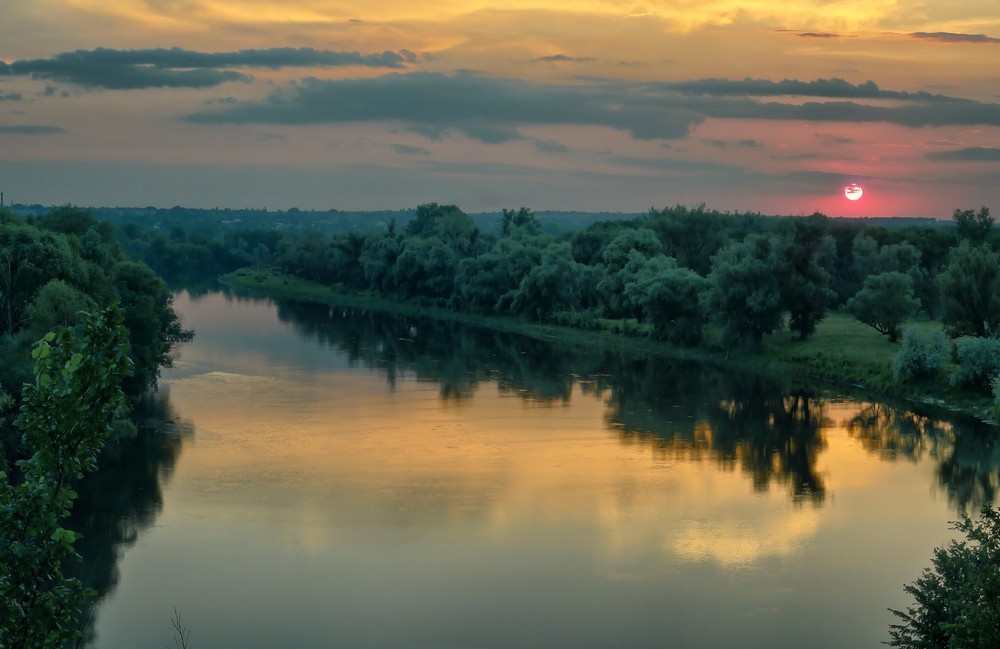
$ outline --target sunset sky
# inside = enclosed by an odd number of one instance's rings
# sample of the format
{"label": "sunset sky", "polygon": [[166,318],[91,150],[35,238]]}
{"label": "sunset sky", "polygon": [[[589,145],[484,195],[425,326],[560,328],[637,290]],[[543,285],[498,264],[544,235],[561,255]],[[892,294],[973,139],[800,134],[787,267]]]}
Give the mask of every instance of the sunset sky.
{"label": "sunset sky", "polygon": [[[639,211],[678,204],[774,214],[949,217],[955,208],[1000,207],[1000,0],[578,0],[281,1],[267,0],[6,0],[0,4],[0,186],[8,202],[108,206],[400,209],[431,201],[457,204],[468,212],[527,206],[537,210]],[[847,201],[842,189],[853,182],[864,188],[861,200]]]}

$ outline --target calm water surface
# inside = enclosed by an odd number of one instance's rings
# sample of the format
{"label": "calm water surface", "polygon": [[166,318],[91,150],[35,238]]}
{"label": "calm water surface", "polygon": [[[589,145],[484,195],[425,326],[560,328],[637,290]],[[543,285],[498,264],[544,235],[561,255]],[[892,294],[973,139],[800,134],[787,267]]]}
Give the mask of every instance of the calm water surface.
{"label": "calm water surface", "polygon": [[507,334],[306,304],[180,293],[175,306],[197,335],[162,381],[163,393],[149,405],[149,426],[163,429],[116,448],[103,471],[83,488],[78,523],[87,531],[85,577],[104,594],[97,607],[93,648],[172,647],[170,617],[177,608],[194,649],[567,647],[836,648],[879,647],[893,618],[885,609],[908,603],[901,587],[929,564],[932,549],[950,539],[949,520],[994,498],[1000,458],[990,433],[967,422],[946,421],[818,388],[721,373],[702,366],[556,346]]}

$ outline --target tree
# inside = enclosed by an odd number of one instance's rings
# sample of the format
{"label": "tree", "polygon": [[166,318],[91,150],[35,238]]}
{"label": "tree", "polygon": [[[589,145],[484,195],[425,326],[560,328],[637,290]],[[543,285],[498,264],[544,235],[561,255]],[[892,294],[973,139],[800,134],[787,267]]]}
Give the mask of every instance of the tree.
{"label": "tree", "polygon": [[798,334],[800,340],[805,340],[814,333],[817,325],[824,317],[836,298],[836,292],[830,288],[831,274],[827,268],[832,265],[836,252],[834,239],[826,233],[826,217],[817,215],[793,221],[791,233],[782,249],[783,267],[781,289],[782,300],[785,308],[789,313],[789,329]]}
{"label": "tree", "polygon": [[959,238],[975,242],[985,242],[989,236],[993,223],[988,207],[982,206],[978,212],[971,209],[964,210],[956,209],[953,214],[953,219],[956,225]]}
{"label": "tree", "polygon": [[724,339],[727,344],[733,344],[748,340],[758,347],[762,344],[764,335],[771,333],[782,324],[784,310],[780,290],[781,257],[778,240],[759,235],[749,235],[741,242],[732,244],[722,249],[712,259],[712,270],[708,277],[710,288],[704,295],[704,306],[724,327]]}
{"label": "tree", "polygon": [[919,300],[913,297],[913,282],[911,276],[898,272],[887,272],[870,276],[866,278],[862,289],[846,303],[847,309],[862,323],[870,326],[883,335],[888,335],[890,342],[896,342],[899,336],[902,323],[916,312],[920,305]]}
{"label": "tree", "polygon": [[625,317],[638,315],[625,301],[624,285],[632,279],[642,260],[651,258],[663,254],[663,248],[653,231],[644,227],[624,230],[607,245],[602,254],[606,272],[596,288],[604,301],[609,317]]}
{"label": "tree", "polygon": [[952,540],[946,548],[935,548],[931,566],[913,583],[903,587],[916,601],[904,611],[889,609],[902,623],[890,625],[890,646],[912,649],[995,649],[1000,635],[1000,510],[985,506],[977,522],[964,515],[961,521],[953,524],[954,529],[965,535],[964,540]]}
{"label": "tree", "polygon": [[526,207],[522,207],[516,212],[513,210],[503,209],[502,214],[502,221],[501,228],[502,236],[507,237],[514,229],[522,229],[531,235],[539,235],[541,232],[541,225],[532,211]]}
{"label": "tree", "polygon": [[165,283],[143,262],[126,261],[115,265],[115,283],[124,315],[124,322],[128,332],[134,366],[132,374],[125,382],[126,393],[133,397],[137,397],[147,390],[156,387],[161,368],[172,367],[173,353],[179,345],[192,339],[193,332],[183,328],[177,315],[172,308],[173,298]]}
{"label": "tree", "polygon": [[654,336],[685,346],[697,345],[702,339],[707,318],[699,302],[699,298],[708,285],[708,281],[690,269],[679,267],[675,259],[661,255],[647,261],[636,275],[625,287],[627,299],[641,308],[647,320],[652,324]]}
{"label": "tree", "polygon": [[24,309],[41,287],[53,279],[67,278],[73,266],[73,257],[64,237],[50,232],[44,232],[26,224],[0,223],[0,331],[12,335],[24,325]]}
{"label": "tree", "polygon": [[79,559],[72,548],[78,534],[61,527],[76,497],[71,485],[96,467],[96,459],[113,422],[124,414],[125,400],[119,384],[130,371],[127,334],[121,309],[114,305],[98,315],[88,316],[78,328],[47,334],[33,348],[35,382],[25,386],[22,406],[15,424],[23,431],[25,442],[33,452],[30,458],[17,463],[22,477],[16,485],[0,472],[0,634],[9,649],[61,649],[71,640],[79,637],[78,618],[83,602],[94,593],[88,593],[78,579],[64,577],[63,570]]}
{"label": "tree", "polygon": [[554,312],[574,309],[579,305],[581,297],[579,283],[581,272],[580,264],[573,260],[571,246],[566,242],[549,246],[542,252],[541,261],[522,280],[516,291],[512,292],[511,311],[516,314],[524,314],[533,319],[543,321]]}
{"label": "tree", "polygon": [[973,245],[967,239],[951,250],[947,267],[939,277],[938,281],[943,301],[942,320],[952,337],[967,335],[979,337],[995,336],[1000,333],[1000,255],[984,244]]}

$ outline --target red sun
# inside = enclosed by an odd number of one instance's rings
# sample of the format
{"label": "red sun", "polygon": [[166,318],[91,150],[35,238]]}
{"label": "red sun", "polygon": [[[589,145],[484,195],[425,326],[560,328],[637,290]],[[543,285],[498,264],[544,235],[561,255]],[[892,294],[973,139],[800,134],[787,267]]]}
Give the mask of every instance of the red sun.
{"label": "red sun", "polygon": [[852,183],[844,188],[844,195],[848,200],[852,201],[856,201],[860,199],[863,195],[863,191],[862,187],[855,183]]}

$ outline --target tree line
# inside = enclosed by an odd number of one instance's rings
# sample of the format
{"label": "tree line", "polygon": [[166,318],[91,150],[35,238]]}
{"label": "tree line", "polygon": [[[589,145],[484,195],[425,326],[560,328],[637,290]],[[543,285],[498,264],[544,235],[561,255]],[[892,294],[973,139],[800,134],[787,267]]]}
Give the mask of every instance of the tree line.
{"label": "tree line", "polygon": [[645,325],[653,336],[684,345],[702,344],[709,324],[721,328],[720,345],[761,344],[763,337],[785,326],[799,339],[807,339],[830,310],[843,307],[894,341],[904,321],[921,311],[945,324],[952,336],[994,337],[1000,320],[1000,292],[995,235],[988,209],[955,211],[955,227],[883,228],[832,220],[820,214],[798,218],[726,213],[682,206],[651,211],[636,219],[597,223],[568,236],[546,235],[531,209],[503,210],[499,235],[483,233],[458,206],[432,203],[418,206],[415,217],[400,232],[391,221],[384,230],[319,236],[299,232],[282,236],[260,250],[261,264],[323,284],[478,313],[522,316],[533,320],[588,327],[605,318]]}

